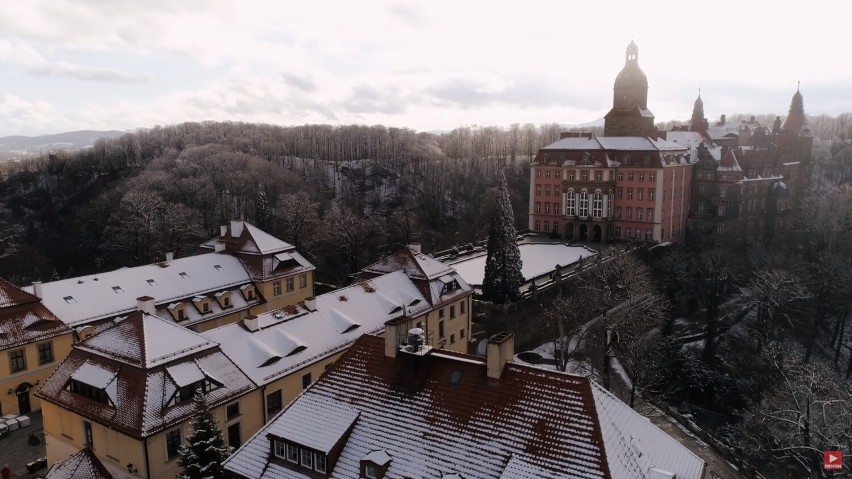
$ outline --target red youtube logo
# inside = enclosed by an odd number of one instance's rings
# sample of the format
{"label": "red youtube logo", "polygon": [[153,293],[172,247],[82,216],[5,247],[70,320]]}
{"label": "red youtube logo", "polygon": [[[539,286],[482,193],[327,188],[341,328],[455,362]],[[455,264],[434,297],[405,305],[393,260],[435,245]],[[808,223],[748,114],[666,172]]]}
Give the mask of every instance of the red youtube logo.
{"label": "red youtube logo", "polygon": [[824,459],[824,470],[840,470],[842,467],[842,451],[826,451],[823,453]]}

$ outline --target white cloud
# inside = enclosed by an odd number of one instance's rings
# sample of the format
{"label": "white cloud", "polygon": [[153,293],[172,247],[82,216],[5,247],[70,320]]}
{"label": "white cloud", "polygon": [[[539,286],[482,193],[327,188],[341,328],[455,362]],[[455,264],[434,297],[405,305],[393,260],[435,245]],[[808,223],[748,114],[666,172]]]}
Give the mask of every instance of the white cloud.
{"label": "white cloud", "polygon": [[125,83],[150,83],[151,79],[149,75],[143,74],[133,74],[107,68],[101,68],[70,64],[65,62],[59,62],[41,65],[30,70],[30,72],[39,75],[74,78],[84,80]]}

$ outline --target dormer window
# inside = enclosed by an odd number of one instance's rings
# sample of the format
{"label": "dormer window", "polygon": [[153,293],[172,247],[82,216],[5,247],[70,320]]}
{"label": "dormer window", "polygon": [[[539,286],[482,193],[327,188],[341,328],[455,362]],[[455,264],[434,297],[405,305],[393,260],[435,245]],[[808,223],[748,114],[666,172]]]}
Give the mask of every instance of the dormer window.
{"label": "dormer window", "polygon": [[366,464],[364,467],[364,476],[368,479],[378,479],[378,469],[375,465],[371,464]]}
{"label": "dormer window", "polygon": [[229,308],[232,306],[231,293],[230,291],[221,292],[214,294],[221,308],[226,309],[224,308]]}
{"label": "dormer window", "polygon": [[287,463],[293,469],[298,471],[315,472],[324,474],[327,473],[328,461],[328,455],[292,442],[276,438],[272,438],[273,445],[272,449],[274,456]]}
{"label": "dormer window", "polygon": [[202,296],[197,296],[192,300],[198,310],[202,314],[206,314],[211,312],[210,303],[210,299],[206,297]]}
{"label": "dormer window", "polygon": [[256,291],[254,285],[248,284],[241,287],[240,289],[242,293],[245,300],[248,301],[252,301],[256,299]]}
{"label": "dormer window", "polygon": [[188,319],[188,317],[186,309],[186,305],[183,303],[171,303],[167,308],[170,312],[172,316],[175,321],[182,321]]}
{"label": "dormer window", "polygon": [[360,461],[361,477],[372,479],[383,479],[393,458],[384,450],[373,450]]}

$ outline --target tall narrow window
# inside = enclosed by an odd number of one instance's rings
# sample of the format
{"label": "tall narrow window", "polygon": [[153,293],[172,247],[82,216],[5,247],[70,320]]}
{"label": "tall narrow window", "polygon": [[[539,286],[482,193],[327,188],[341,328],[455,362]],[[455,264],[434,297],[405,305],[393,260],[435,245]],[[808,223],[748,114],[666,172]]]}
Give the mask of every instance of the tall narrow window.
{"label": "tall narrow window", "polygon": [[178,428],[167,432],[165,437],[166,445],[167,460],[170,460],[179,455],[180,448],[181,444],[181,432],[180,428]]}
{"label": "tall narrow window", "polygon": [[544,204],[545,208],[545,214],[550,214],[550,203],[546,203]]}
{"label": "tall narrow window", "polygon": [[636,208],[636,220],[638,221],[642,221],[643,217],[643,209],[641,208]]}
{"label": "tall narrow window", "polygon": [[83,423],[84,441],[84,445],[93,449],[94,449],[92,425],[89,421],[84,420]]}
{"label": "tall narrow window", "polygon": [[307,389],[310,385],[312,381],[312,376],[310,372],[305,374],[302,377],[302,386],[303,390]]}
{"label": "tall narrow window", "polygon": [[569,190],[567,194],[567,202],[566,213],[569,217],[575,215],[575,194],[573,190]]}
{"label": "tall narrow window", "polygon": [[290,277],[286,278],[286,284],[287,292],[291,292],[294,291],[294,279],[293,277]]}
{"label": "tall narrow window", "polygon": [[553,206],[553,212],[555,215],[559,215],[560,213],[560,204],[558,203],[554,203]]}
{"label": "tall narrow window", "polygon": [[52,342],[48,341],[43,343],[38,344],[39,365],[44,365],[53,362],[54,358],[52,348]]}
{"label": "tall narrow window", "polygon": [[445,332],[444,321],[442,320],[440,320],[438,324],[439,324],[439,338],[444,338],[445,336]]}
{"label": "tall narrow window", "polygon": [[625,213],[626,215],[626,219],[628,220],[632,220],[632,207],[626,207]]}
{"label": "tall narrow window", "polygon": [[602,217],[603,207],[602,196],[601,192],[595,192],[593,202],[593,217]]}
{"label": "tall narrow window", "polygon": [[654,209],[652,208],[648,208],[647,211],[647,220],[652,222],[655,221],[654,214]]}
{"label": "tall narrow window", "polygon": [[278,296],[282,294],[281,281],[279,280],[274,282],[273,283],[273,294],[274,296]]}
{"label": "tall narrow window", "polygon": [[584,191],[580,193],[579,210],[579,217],[588,217],[589,207],[589,197],[588,192]]}
{"label": "tall narrow window", "polygon": [[278,390],[267,395],[266,400],[267,420],[271,419],[274,415],[281,411],[282,407],[282,390]]}
{"label": "tall narrow window", "polygon": [[9,353],[10,373],[14,373],[26,370],[26,364],[25,357],[23,348],[18,350],[10,351]]}

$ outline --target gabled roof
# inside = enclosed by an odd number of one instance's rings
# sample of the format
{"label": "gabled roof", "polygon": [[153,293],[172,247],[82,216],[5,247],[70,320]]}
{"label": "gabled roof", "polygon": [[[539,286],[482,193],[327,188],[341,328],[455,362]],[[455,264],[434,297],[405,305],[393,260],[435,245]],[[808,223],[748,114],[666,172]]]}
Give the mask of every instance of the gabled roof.
{"label": "gabled roof", "polygon": [[20,289],[0,278],[0,350],[10,349],[33,342],[41,341],[64,334],[70,334],[71,330],[40,302],[39,298]]}
{"label": "gabled roof", "polygon": [[[206,394],[208,404],[215,407],[254,390],[256,386],[212,341],[155,316],[139,313],[131,316],[120,324],[74,346],[70,354],[56,369],[37,393],[38,397],[91,420],[135,438],[144,438],[189,419],[195,410],[192,401],[170,403],[180,388],[203,379],[216,386]],[[110,403],[105,404],[72,392],[66,386],[71,378],[105,391]]]}
{"label": "gabled roof", "polygon": [[383,330],[385,322],[404,316],[414,317],[430,309],[429,303],[410,279],[401,271],[396,271],[316,297],[316,311],[311,311],[302,306],[292,306],[258,315],[258,331],[251,331],[242,323],[236,323],[205,331],[202,335],[220,344],[221,349],[258,385],[266,384],[318,359],[342,351],[364,333],[376,333]]}
{"label": "gabled roof", "polygon": [[[324,411],[341,410],[340,419],[334,419],[333,435],[345,441],[332,475],[336,477],[359,477],[360,461],[379,450],[391,458],[385,477],[445,477],[525,479],[609,478],[628,479],[647,477],[649,467],[675,471],[681,479],[699,479],[703,471],[703,461],[587,378],[508,363],[499,380],[487,377],[484,358],[434,351],[422,357],[400,352],[394,360],[385,356],[383,338],[364,335],[324,375],[226,461],[226,470],[249,478],[298,477],[302,475],[269,461],[272,431],[298,431],[323,421]],[[348,436],[340,433],[358,412]]]}
{"label": "gabled roof", "polygon": [[738,162],[733,150],[731,148],[725,155],[720,162],[716,170],[719,171],[742,172],[742,170]]}
{"label": "gabled roof", "polygon": [[68,458],[53,465],[48,472],[44,479],[113,479],[113,476],[100,461],[92,450],[88,448],[84,448]]}
{"label": "gabled roof", "polygon": [[[160,304],[193,297],[198,294],[209,293],[225,289],[236,288],[244,284],[251,283],[251,279],[239,260],[227,254],[209,253],[182,258],[162,263],[119,269],[114,271],[44,283],[42,287],[43,303],[65,323],[72,327],[132,312],[137,308],[136,297],[151,296]],[[215,313],[206,317],[213,318]],[[29,292],[33,287],[26,287]]]}
{"label": "gabled roof", "polygon": [[79,343],[79,347],[136,367],[149,368],[208,349],[215,348],[216,343],[195,332],[153,315],[140,312],[135,312],[115,326]]}
{"label": "gabled roof", "polygon": [[225,233],[202,244],[201,248],[214,249],[217,243],[224,243],[226,248],[229,252],[253,255],[267,255],[296,249],[294,246],[271,235],[245,221],[232,221],[224,229]]}
{"label": "gabled roof", "polygon": [[402,248],[402,250],[364,268],[362,271],[378,274],[383,274],[403,270],[411,279],[435,279],[439,277],[454,272],[453,268],[425,254],[416,251],[409,247]]}

